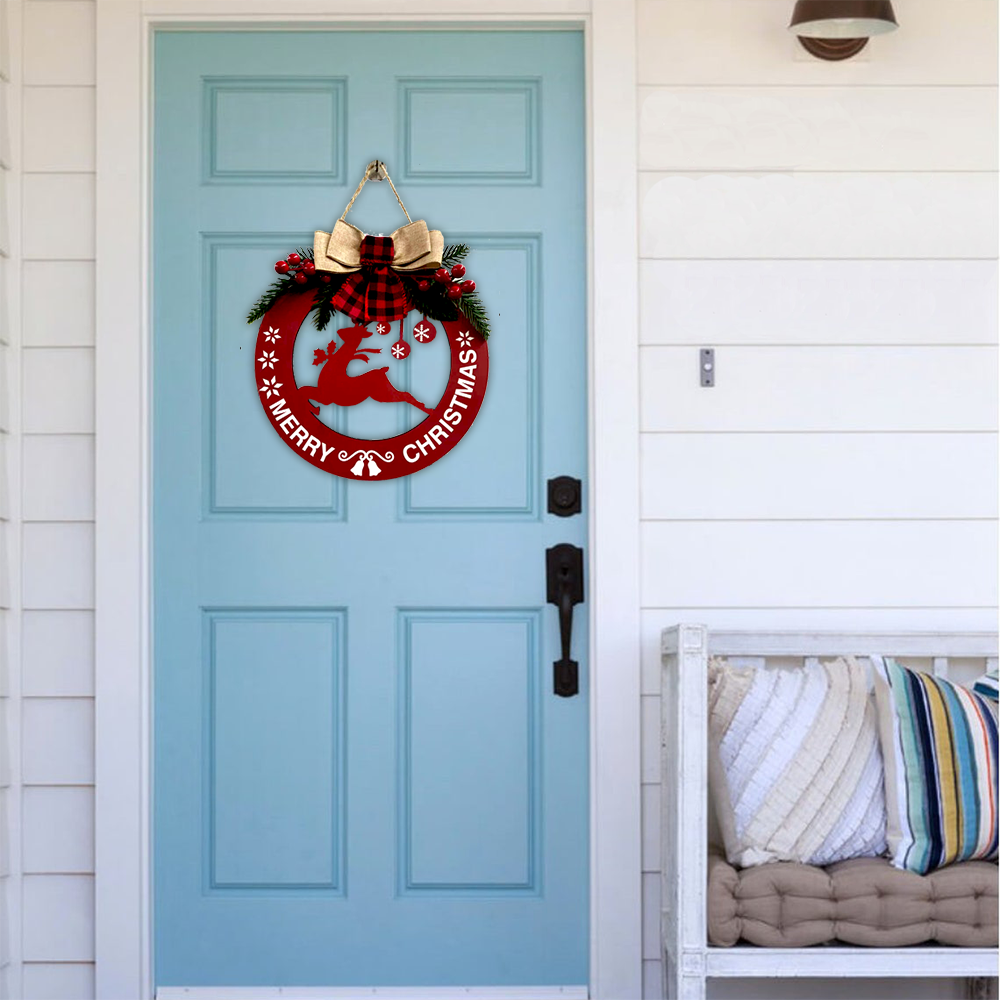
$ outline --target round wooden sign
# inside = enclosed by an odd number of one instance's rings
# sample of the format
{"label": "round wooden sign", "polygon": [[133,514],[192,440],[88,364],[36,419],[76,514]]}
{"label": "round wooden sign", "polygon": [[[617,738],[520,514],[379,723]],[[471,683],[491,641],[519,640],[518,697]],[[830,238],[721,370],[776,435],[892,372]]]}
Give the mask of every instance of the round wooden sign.
{"label": "round wooden sign", "polygon": [[[451,365],[447,388],[433,407],[392,385],[387,366],[379,366],[373,359],[383,352],[382,344],[397,361],[407,358],[411,347],[402,337],[390,346],[380,335],[388,332],[388,324],[376,324],[374,330],[357,324],[336,330],[340,341],[331,341],[327,351],[315,351],[316,385],[297,385],[293,372],[293,349],[302,323],[314,305],[315,291],[282,295],[263,317],[256,344],[255,372],[258,395],[270,422],[288,446],[317,468],[350,480],[384,480],[404,477],[431,465],[448,453],[469,430],[483,402],[488,376],[488,353],[486,341],[464,318],[440,322],[448,339]],[[370,399],[380,403],[413,405],[428,415],[420,424],[395,437],[383,439],[355,439],[334,430],[318,419],[320,405],[353,406]],[[415,328],[413,336],[422,344],[434,338],[434,325],[425,320]],[[349,375],[346,369],[352,360],[364,360],[371,366],[361,373]]]}

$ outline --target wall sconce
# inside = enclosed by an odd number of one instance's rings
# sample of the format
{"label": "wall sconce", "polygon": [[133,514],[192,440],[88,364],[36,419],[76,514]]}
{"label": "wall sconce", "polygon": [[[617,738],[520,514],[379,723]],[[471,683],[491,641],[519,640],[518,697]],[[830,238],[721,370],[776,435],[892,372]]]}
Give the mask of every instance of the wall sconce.
{"label": "wall sconce", "polygon": [[796,34],[804,48],[813,55],[824,60],[837,61],[852,57],[863,49],[871,36],[891,32],[898,27],[890,0],[797,0],[788,29]]}

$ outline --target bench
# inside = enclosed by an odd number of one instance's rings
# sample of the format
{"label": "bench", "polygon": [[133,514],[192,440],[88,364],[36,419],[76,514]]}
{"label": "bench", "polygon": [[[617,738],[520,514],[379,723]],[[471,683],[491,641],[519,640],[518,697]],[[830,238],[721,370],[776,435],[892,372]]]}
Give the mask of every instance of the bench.
{"label": "bench", "polygon": [[662,859],[661,931],[665,997],[680,1000],[704,1000],[707,978],[771,978],[786,977],[833,978],[964,977],[971,980],[970,995],[986,996],[984,978],[997,976],[997,948],[944,946],[870,947],[845,945],[838,942],[807,947],[715,946],[708,942],[708,904],[709,838],[707,681],[709,657],[737,658],[740,664],[764,668],[771,661],[807,663],[812,660],[877,653],[906,661],[908,666],[946,676],[955,660],[977,660],[977,672],[996,667],[997,637],[996,633],[888,633],[711,631],[703,625],[679,625],[662,631],[661,707]]}

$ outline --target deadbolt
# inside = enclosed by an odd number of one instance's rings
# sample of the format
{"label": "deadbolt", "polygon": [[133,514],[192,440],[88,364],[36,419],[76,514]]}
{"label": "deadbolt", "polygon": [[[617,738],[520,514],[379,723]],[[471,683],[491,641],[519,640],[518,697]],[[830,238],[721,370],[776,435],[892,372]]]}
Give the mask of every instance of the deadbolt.
{"label": "deadbolt", "polygon": [[564,517],[572,516],[581,512],[582,485],[580,480],[569,476],[559,476],[548,481],[548,512],[557,516]]}

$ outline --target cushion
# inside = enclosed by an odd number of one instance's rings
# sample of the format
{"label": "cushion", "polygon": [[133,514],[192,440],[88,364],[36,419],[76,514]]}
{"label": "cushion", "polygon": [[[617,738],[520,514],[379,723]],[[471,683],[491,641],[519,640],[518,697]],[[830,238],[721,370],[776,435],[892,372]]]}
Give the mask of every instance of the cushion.
{"label": "cushion", "polygon": [[709,777],[711,794],[729,863],[744,867],[782,860],[825,865],[848,857],[883,854],[885,847],[885,808],[882,761],[865,667],[851,659],[791,669],[742,667],[714,659],[709,666]]}
{"label": "cushion", "polygon": [[973,685],[973,690],[977,693],[996,702],[1000,694],[998,680],[998,675],[997,671],[988,671],[977,679]]}
{"label": "cushion", "polygon": [[962,860],[994,858],[997,854],[997,705],[993,701],[945,679],[907,669],[891,658],[873,657],[880,737],[886,768],[887,834],[892,861],[897,867],[920,873]]}
{"label": "cushion", "polygon": [[717,854],[709,858],[708,895],[708,940],[713,946],[731,946],[741,940],[764,947],[805,947],[836,941],[852,945],[875,947],[902,947],[930,942],[951,946],[992,947],[997,946],[997,865],[982,861],[964,862],[924,876],[894,868],[887,859],[864,858],[842,861],[826,869],[793,863],[780,863],[738,871]]}

